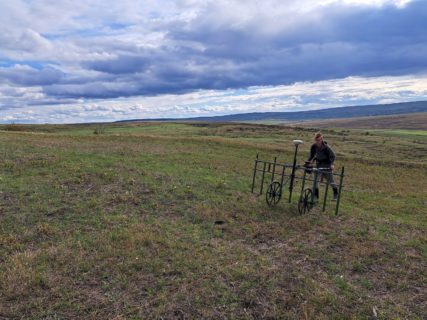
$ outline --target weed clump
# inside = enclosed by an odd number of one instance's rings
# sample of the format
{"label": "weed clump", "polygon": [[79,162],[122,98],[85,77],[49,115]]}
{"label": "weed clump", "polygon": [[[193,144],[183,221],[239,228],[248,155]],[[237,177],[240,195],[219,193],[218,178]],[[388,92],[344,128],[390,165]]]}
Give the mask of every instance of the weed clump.
{"label": "weed clump", "polygon": [[5,130],[7,131],[11,131],[20,132],[26,131],[26,127],[24,125],[16,124],[9,124],[5,126]]}
{"label": "weed clump", "polygon": [[98,135],[99,134],[104,134],[105,132],[105,126],[100,126],[96,128],[95,127],[94,134]]}

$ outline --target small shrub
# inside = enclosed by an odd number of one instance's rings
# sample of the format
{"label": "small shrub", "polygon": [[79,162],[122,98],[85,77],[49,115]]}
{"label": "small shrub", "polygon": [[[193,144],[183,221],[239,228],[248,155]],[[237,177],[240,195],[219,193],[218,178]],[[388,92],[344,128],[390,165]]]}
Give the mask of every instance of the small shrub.
{"label": "small shrub", "polygon": [[369,290],[373,289],[373,286],[369,280],[365,278],[362,278],[360,281],[360,285],[364,288]]}
{"label": "small shrub", "polygon": [[105,128],[104,126],[100,126],[96,128],[95,127],[94,134],[104,134],[105,132]]}
{"label": "small shrub", "polygon": [[347,281],[341,276],[340,277],[336,279],[336,286],[343,291],[346,291],[350,289],[350,287]]}
{"label": "small shrub", "polygon": [[57,234],[57,232],[56,228],[47,223],[40,223],[36,225],[35,230],[38,236],[42,238],[48,238],[52,237]]}

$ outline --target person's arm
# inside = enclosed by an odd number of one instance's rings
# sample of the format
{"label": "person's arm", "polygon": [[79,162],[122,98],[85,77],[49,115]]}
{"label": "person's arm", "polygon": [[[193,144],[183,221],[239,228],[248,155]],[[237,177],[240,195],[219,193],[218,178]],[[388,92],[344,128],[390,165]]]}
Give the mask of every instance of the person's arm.
{"label": "person's arm", "polygon": [[329,156],[330,162],[331,164],[331,168],[333,171],[334,167],[334,162],[336,158],[336,154],[335,153],[332,149],[332,148],[328,146]]}
{"label": "person's arm", "polygon": [[308,162],[312,162],[315,156],[315,147],[313,144],[311,147],[309,156],[307,160],[305,161]]}

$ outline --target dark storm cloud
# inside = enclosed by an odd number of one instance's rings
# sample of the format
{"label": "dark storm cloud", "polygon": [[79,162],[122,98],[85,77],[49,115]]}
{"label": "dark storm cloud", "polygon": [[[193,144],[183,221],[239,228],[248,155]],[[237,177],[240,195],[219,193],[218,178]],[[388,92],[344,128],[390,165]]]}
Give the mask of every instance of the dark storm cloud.
{"label": "dark storm cloud", "polygon": [[53,95],[75,97],[81,96],[102,98],[120,96],[145,95],[154,95],[166,93],[181,93],[201,89],[221,89],[263,85],[289,84],[298,81],[313,81],[359,75],[364,76],[399,75],[419,72],[427,69],[427,6],[421,1],[416,1],[403,8],[392,6],[373,7],[332,5],[323,8],[319,18],[314,24],[310,18],[306,23],[303,16],[299,22],[290,29],[285,29],[270,33],[258,33],[256,20],[245,28],[237,29],[227,24],[208,24],[213,18],[209,18],[210,12],[204,12],[189,22],[172,22],[156,27],[166,29],[169,44],[144,50],[134,48],[126,44],[127,53],[118,55],[112,59],[99,61],[87,61],[80,63],[84,68],[113,76],[110,83],[84,83],[73,86],[58,84],[45,89],[46,93]]}
{"label": "dark storm cloud", "polygon": [[0,82],[6,82],[17,85],[24,86],[43,86],[52,84],[60,82],[64,78],[65,74],[59,70],[51,67],[47,67],[38,69],[25,65],[13,65],[12,67],[0,68]]}
{"label": "dark storm cloud", "polygon": [[105,60],[84,62],[82,65],[86,68],[101,72],[113,74],[115,75],[137,73],[143,71],[149,64],[148,62],[154,63],[153,62],[151,57],[137,56],[127,55],[123,55],[110,60]]}
{"label": "dark storm cloud", "polygon": [[[72,36],[49,39],[32,30],[22,33],[34,41],[20,42],[30,56],[32,47],[37,47],[56,63],[58,68],[42,65],[37,68],[17,64],[0,66],[0,82],[18,86],[41,86],[43,94],[53,98],[109,98],[145,95],[177,94],[206,89],[221,89],[290,84],[300,81],[314,81],[355,76],[374,76],[416,74],[427,70],[427,6],[425,1],[414,1],[401,8],[391,4],[380,6],[347,5],[336,3],[315,7],[302,13],[289,14],[281,7],[284,16],[269,17],[272,11],[254,12],[254,7],[234,3],[236,10],[250,8],[240,16],[248,15],[248,19],[239,20],[239,15],[227,16],[225,1],[218,4],[211,2],[205,6],[198,3],[198,11],[191,19],[165,18],[160,17],[143,26],[120,28],[111,34],[107,34],[108,28],[98,35],[82,30]],[[0,41],[8,44],[15,38],[11,35]],[[158,43],[152,40],[158,32]],[[25,44],[35,42],[38,46]],[[55,40],[59,46],[56,53]],[[16,46],[8,46],[11,51]]]}
{"label": "dark storm cloud", "polygon": [[[311,81],[357,75],[365,75],[404,74],[427,69],[427,4],[417,0],[403,8],[387,6],[377,8],[336,5],[325,7],[320,15],[321,19],[314,23],[310,20],[306,23],[303,18],[292,29],[272,34],[258,34],[255,28],[246,30],[230,30],[229,26],[211,27],[203,20],[193,21],[191,27],[181,28],[177,25],[170,27],[169,37],[178,40],[191,40],[201,42],[206,48],[204,55],[216,59],[220,58],[225,59],[239,66],[236,71],[249,77],[241,81],[249,80],[253,85],[287,83],[304,80]],[[256,75],[256,80],[250,77]]]}

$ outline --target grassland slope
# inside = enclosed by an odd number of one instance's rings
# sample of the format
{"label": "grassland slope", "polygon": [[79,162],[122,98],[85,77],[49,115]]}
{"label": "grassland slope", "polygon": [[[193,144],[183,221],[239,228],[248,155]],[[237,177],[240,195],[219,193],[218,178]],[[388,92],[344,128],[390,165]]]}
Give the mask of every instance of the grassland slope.
{"label": "grassland slope", "polygon": [[427,131],[427,113],[416,113],[414,114],[410,114],[387,116],[380,116],[364,117],[343,119],[339,119],[316,121],[311,121],[295,123],[296,126],[326,128],[336,128],[359,129],[389,129],[412,130],[420,130]]}
{"label": "grassland slope", "polygon": [[312,129],[252,125],[149,123],[146,124],[108,124],[94,134],[98,126],[24,126],[18,131],[0,131],[0,318],[11,319],[305,319],[426,319],[427,239],[426,233],[427,141],[412,136],[348,130],[324,130],[325,136],[338,155],[337,167],[345,165],[347,174],[340,215],[335,217],[329,204],[325,214],[317,208],[306,215],[297,215],[295,194],[292,205],[282,200],[276,208],[268,208],[263,198],[250,193],[254,157],[259,151],[261,158],[290,162],[293,154],[292,139],[298,138],[307,142],[300,148],[299,162],[306,157],[313,134]]}

